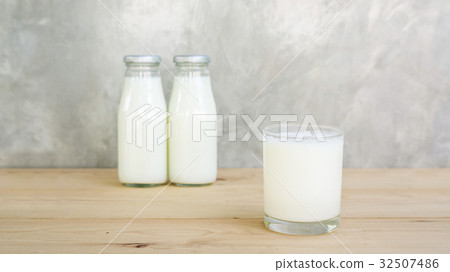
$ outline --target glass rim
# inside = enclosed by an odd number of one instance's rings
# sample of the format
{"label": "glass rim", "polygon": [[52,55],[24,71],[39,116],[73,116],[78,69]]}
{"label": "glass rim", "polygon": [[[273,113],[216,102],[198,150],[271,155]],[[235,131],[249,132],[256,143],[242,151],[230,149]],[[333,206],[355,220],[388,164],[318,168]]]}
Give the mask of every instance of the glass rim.
{"label": "glass rim", "polygon": [[[275,138],[279,138],[296,139],[298,135],[301,125],[299,124],[288,124],[288,128],[287,133],[281,132],[281,124],[272,124],[267,126],[262,129],[263,135]],[[338,127],[326,125],[317,125],[322,134],[324,138],[328,139],[331,138],[335,138],[340,137],[344,135],[344,131]],[[302,139],[303,138],[308,139],[315,139],[318,137],[314,134],[310,135],[303,135]],[[323,133],[323,129],[332,133],[327,135]],[[289,135],[289,132],[298,132],[294,135]],[[272,131],[275,127],[279,131]],[[297,129],[295,130],[289,130],[294,127]],[[309,128],[307,131],[311,131]]]}

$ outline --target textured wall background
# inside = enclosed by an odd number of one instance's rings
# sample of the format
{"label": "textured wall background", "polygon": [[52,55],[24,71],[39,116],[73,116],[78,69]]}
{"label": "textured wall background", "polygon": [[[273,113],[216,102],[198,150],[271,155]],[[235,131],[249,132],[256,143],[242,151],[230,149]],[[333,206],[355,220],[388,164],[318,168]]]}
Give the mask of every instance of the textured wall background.
{"label": "textured wall background", "polygon": [[[337,125],[346,131],[345,167],[450,167],[450,4],[449,0],[419,1],[390,0],[380,1],[355,0],[316,40],[312,38],[346,5],[347,1],[214,1],[121,1],[103,0],[112,12],[155,53],[161,55],[165,64],[173,70],[172,56],[176,54],[199,53],[208,54],[212,57],[211,70],[215,97],[219,113],[246,113],[254,117],[259,114],[283,113],[314,114],[319,123]],[[116,133],[116,113],[119,102],[124,69],[122,57],[127,54],[146,54],[145,49],[96,1],[42,1],[2,0],[0,8],[0,167],[115,167],[117,162]],[[262,145],[256,141],[229,143],[225,134],[219,144],[219,167],[258,167],[258,163],[250,154],[262,154]],[[309,46],[254,102],[250,101],[271,79],[310,42]],[[169,99],[172,80],[168,71],[162,71],[166,95]],[[245,124],[240,120],[238,135],[245,134]]]}

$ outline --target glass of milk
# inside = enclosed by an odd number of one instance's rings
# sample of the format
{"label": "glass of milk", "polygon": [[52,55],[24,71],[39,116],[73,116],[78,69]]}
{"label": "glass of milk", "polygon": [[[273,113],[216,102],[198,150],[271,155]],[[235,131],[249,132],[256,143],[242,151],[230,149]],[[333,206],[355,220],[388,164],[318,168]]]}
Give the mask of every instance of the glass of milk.
{"label": "glass of milk", "polygon": [[165,136],[167,119],[167,111],[166,104],[163,92],[159,66],[161,58],[159,56],[145,55],[130,55],[124,57],[124,61],[127,67],[118,114],[118,170],[120,182],[127,186],[136,187],[148,187],[160,185],[166,183],[168,177],[167,170],[167,143],[160,139]]}
{"label": "glass of milk", "polygon": [[336,128],[324,126],[316,127],[312,130],[303,130],[300,125],[289,124],[288,126],[270,125],[263,130],[264,140],[263,145],[264,167],[264,219],[266,227],[277,232],[296,235],[316,235],[334,231],[339,226],[341,195],[343,152],[344,135],[342,131]]}

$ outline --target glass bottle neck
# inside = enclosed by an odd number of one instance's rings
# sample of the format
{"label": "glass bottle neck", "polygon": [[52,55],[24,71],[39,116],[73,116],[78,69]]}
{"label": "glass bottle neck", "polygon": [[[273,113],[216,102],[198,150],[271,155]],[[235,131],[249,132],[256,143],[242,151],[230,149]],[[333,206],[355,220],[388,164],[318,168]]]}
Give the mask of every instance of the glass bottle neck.
{"label": "glass bottle neck", "polygon": [[196,75],[209,76],[209,70],[208,63],[177,63],[175,64],[176,68],[176,72],[178,76],[181,76],[191,74]]}
{"label": "glass bottle neck", "polygon": [[200,63],[184,62],[178,62],[174,64],[177,66],[175,67],[208,67],[208,63]]}
{"label": "glass bottle neck", "polygon": [[153,76],[159,76],[159,64],[157,63],[153,64],[145,63],[128,63],[126,64],[127,68],[125,75],[126,76],[148,76],[146,75]]}

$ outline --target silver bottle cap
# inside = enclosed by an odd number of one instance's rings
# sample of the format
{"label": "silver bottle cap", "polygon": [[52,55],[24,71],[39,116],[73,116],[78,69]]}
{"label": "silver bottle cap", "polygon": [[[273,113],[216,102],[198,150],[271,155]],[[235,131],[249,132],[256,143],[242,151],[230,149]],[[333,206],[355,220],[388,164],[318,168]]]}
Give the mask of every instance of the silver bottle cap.
{"label": "silver bottle cap", "polygon": [[174,56],[173,61],[176,63],[209,63],[210,61],[210,57],[207,55],[176,55],[178,56]]}
{"label": "silver bottle cap", "polygon": [[161,61],[161,57],[156,55],[126,55],[124,58],[124,62],[127,63],[160,63]]}

